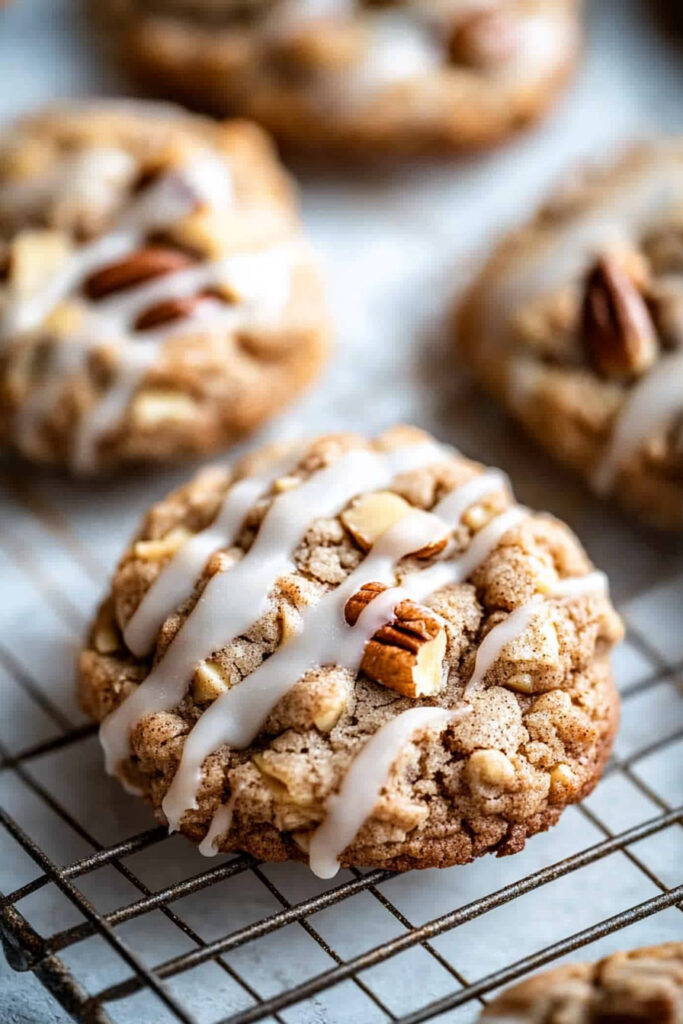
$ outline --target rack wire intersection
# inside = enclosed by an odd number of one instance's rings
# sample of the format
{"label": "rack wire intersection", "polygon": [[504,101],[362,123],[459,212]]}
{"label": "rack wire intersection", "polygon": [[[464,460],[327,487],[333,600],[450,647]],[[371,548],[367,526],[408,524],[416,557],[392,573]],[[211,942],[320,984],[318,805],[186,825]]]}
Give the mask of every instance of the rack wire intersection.
{"label": "rack wire intersection", "polygon": [[[134,856],[155,846],[161,858],[169,840],[163,827],[150,828],[105,847],[53,796],[32,768],[42,757],[92,741],[94,726],[71,723],[60,707],[40,690],[13,657],[12,652],[0,641],[0,665],[52,722],[56,735],[13,752],[0,743],[0,777],[12,772],[36,799],[93,849],[89,855],[65,864],[57,864],[7,809],[0,808],[0,840],[12,839],[34,863],[38,875],[0,898],[0,933],[9,965],[17,971],[32,971],[74,1020],[86,1024],[109,1024],[116,1019],[116,1007],[122,1000],[145,991],[156,996],[162,1018],[196,1024],[201,1020],[194,1006],[173,990],[172,981],[200,966],[213,963],[243,990],[245,1007],[215,1024],[247,1024],[258,1021],[299,1021],[288,1009],[346,982],[362,990],[378,1019],[416,1024],[469,1005],[474,1011],[494,989],[583,946],[671,908],[683,909],[683,885],[670,885],[639,855],[638,844],[671,828],[677,837],[683,821],[683,806],[674,807],[637,772],[640,762],[670,747],[675,764],[675,750],[683,731],[652,736],[625,757],[613,757],[605,774],[625,778],[657,813],[615,832],[591,806],[582,806],[579,812],[603,839],[476,898],[447,907],[439,916],[417,925],[390,898],[387,885],[393,873],[381,870],[346,872],[342,881],[315,895],[291,901],[276,884],[266,868],[245,854],[199,869],[185,878],[154,890],[136,873]],[[655,894],[531,953],[473,980],[452,959],[434,944],[434,940],[523,896],[619,852],[654,886]],[[269,995],[262,994],[227,955],[291,926],[300,927],[332,959],[333,965]],[[267,888],[280,909],[207,941],[183,918],[179,904],[187,897],[237,876],[251,877]],[[451,991],[401,1016],[380,997],[365,972],[417,946],[451,975]],[[396,921],[397,936],[345,958],[318,931],[313,917],[362,893],[370,894]],[[187,950],[151,964],[125,939],[123,926],[158,911],[187,938]],[[69,950],[97,935],[121,965],[121,979],[90,992],[64,960]],[[628,641],[650,667],[620,693],[625,706],[667,681],[680,693],[680,664],[670,663],[652,648],[631,622]],[[47,934],[39,934],[27,909],[52,885],[79,912],[80,921]],[[84,881],[108,865],[134,888],[137,897],[103,913],[85,893]],[[77,616],[59,600],[58,588],[46,596],[73,628]],[[14,561],[25,571],[24,555],[12,547]]]}

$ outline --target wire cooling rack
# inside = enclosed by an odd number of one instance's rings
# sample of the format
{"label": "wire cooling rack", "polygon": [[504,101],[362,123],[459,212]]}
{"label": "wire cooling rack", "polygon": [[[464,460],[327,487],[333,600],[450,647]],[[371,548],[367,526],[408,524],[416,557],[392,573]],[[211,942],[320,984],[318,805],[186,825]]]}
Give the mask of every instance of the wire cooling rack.
{"label": "wire cooling rack", "polygon": [[244,855],[203,862],[189,843],[158,828],[137,828],[145,812],[104,776],[94,727],[81,719],[71,700],[68,674],[79,633],[106,578],[86,535],[104,533],[111,519],[125,535],[136,510],[129,510],[125,493],[112,493],[98,515],[74,528],[68,523],[75,510],[55,485],[36,491],[13,475],[0,521],[0,568],[9,602],[0,643],[0,690],[5,696],[0,745],[0,927],[7,960],[16,971],[32,971],[74,1020],[90,1024],[114,1021],[162,1022],[349,1021],[473,1021],[490,993],[526,973],[594,943],[589,954],[683,935],[682,839],[683,809],[683,702],[681,698],[683,581],[676,575],[631,594],[621,607],[628,625],[628,640],[616,658],[624,716],[614,755],[596,793],[580,807],[568,810],[557,828],[528,842],[525,852],[501,861],[489,857],[469,866],[400,876],[381,870],[343,872],[329,884],[318,882],[301,865],[266,865]]}
{"label": "wire cooling rack", "polygon": [[[332,373],[287,420],[293,435],[349,425],[357,408],[369,433],[401,418],[419,422],[468,451],[511,472],[520,500],[567,517],[611,580],[630,633],[615,662],[624,708],[613,759],[594,795],[513,857],[423,873],[345,872],[323,884],[300,865],[261,865],[243,856],[204,862],[190,844],[150,826],[149,812],[104,775],[97,738],[72,698],[75,649],[123,543],[147,505],[188,474],[80,489],[9,465],[0,488],[0,892],[0,931],[12,973],[0,959],[0,1021],[81,1021],[132,1024],[268,1020],[292,1024],[374,1024],[389,1020],[472,1024],[495,988],[558,958],[583,958],[682,936],[683,780],[683,551],[669,539],[659,541],[590,499],[561,472],[521,443],[491,406],[467,405],[444,362],[428,348],[435,306],[442,307],[473,252],[485,252],[492,237],[533,208],[554,177],[588,154],[604,155],[617,140],[654,131],[680,131],[683,66],[673,42],[658,31],[647,2],[603,0],[588,7],[589,47],[575,90],[547,126],[488,159],[413,176],[311,180],[303,195],[307,223],[325,258],[339,340]],[[0,62],[12,87],[0,96],[2,117],[56,95],[126,89],[94,48],[70,0],[26,0],[3,9]],[[45,998],[31,971],[58,1001]]]}

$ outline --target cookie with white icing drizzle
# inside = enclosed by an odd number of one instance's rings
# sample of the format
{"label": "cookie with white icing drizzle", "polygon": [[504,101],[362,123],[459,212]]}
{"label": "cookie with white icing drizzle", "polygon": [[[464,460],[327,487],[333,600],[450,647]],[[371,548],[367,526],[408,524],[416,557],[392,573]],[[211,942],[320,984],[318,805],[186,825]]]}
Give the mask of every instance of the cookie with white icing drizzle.
{"label": "cookie with white icing drizzle", "polygon": [[473,149],[493,145],[542,115],[560,92],[575,64],[580,46],[580,0],[305,0],[144,0],[112,0],[97,6],[98,14],[109,13],[110,31],[118,38],[121,54],[150,88],[220,115],[235,111],[256,119],[287,144],[316,153],[408,155]]}
{"label": "cookie with white icing drizzle", "polygon": [[609,668],[609,652],[622,633],[603,575],[595,570],[566,526],[515,504],[506,476],[481,467],[414,428],[397,428],[370,442],[349,433],[262,451],[230,469],[210,468],[151,509],[120,563],[80,659],[80,695],[85,710],[100,723],[107,768],[152,803],[160,819],[193,838],[205,853],[241,849],[267,859],[307,858],[316,873],[329,878],[341,863],[406,869],[465,862],[488,851],[510,853],[522,848],[526,837],[553,824],[566,804],[579,800],[594,787],[608,756],[617,721],[617,699]]}
{"label": "cookie with white icing drizzle", "polygon": [[615,166],[587,167],[568,181],[529,224],[501,243],[464,300],[458,315],[459,349],[476,376],[550,453],[579,472],[599,495],[613,497],[631,511],[658,525],[679,531],[683,526],[683,143],[678,139],[630,149]]}
{"label": "cookie with white icing drizzle", "polygon": [[5,439],[26,457],[89,474],[130,463],[173,461],[222,446],[255,427],[297,393],[317,372],[325,349],[326,319],[317,269],[302,237],[291,187],[261,129],[241,122],[217,124],[161,104],[98,101],[49,109],[8,128],[0,139],[0,426]]}
{"label": "cookie with white icing drizzle", "polygon": [[659,945],[614,953],[595,963],[566,964],[531,977],[505,990],[491,1002],[481,1016],[481,1024],[555,1024],[561,1020],[575,1024],[679,1024],[683,1017],[683,942],[669,942]]}

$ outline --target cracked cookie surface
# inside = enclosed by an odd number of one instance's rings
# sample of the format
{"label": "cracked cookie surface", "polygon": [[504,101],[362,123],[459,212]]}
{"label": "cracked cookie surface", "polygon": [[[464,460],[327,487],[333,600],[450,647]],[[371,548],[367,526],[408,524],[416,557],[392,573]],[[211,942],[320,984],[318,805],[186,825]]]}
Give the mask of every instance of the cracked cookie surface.
{"label": "cracked cookie surface", "polygon": [[125,551],[80,659],[80,695],[85,710],[100,726],[108,769],[151,802],[159,817],[201,844],[204,852],[245,850],[265,859],[309,858],[316,873],[331,877],[339,863],[404,869],[463,863],[486,852],[511,853],[523,848],[525,838],[554,824],[565,806],[592,790],[608,758],[619,708],[608,657],[622,630],[601,573],[595,572],[574,535],[556,519],[516,506],[503,474],[479,466],[413,428],[397,428],[370,442],[351,434],[332,435],[289,448],[262,450],[231,469],[208,468],[150,510],[137,537]]}
{"label": "cracked cookie surface", "polygon": [[611,495],[625,507],[659,526],[681,530],[683,520],[683,142],[672,140],[630,150],[617,165],[583,169],[565,184],[528,225],[502,241],[467,296],[457,318],[460,351],[476,376],[550,453],[579,472],[600,496]]}
{"label": "cracked cookie surface", "polygon": [[481,1015],[481,1024],[558,1024],[565,1021],[571,1024],[679,1024],[683,1017],[683,943],[672,942],[625,952],[617,952],[594,964],[587,963],[562,966],[535,976],[505,991],[493,1001]]}
{"label": "cracked cookie surface", "polygon": [[0,430],[8,444],[35,461],[63,465],[77,473],[94,473],[130,463],[173,461],[218,448],[256,427],[308,383],[318,370],[326,345],[327,325],[319,277],[301,234],[292,187],[261,130],[244,122],[217,124],[168,105],[104,101],[53,108],[8,127],[0,139]]}
{"label": "cracked cookie surface", "polygon": [[543,114],[561,89],[574,66],[580,44],[580,4],[575,0],[405,0],[393,4],[377,0],[226,0],[148,0],[143,5],[126,0],[109,0],[110,21],[123,55],[152,88],[218,114],[236,112],[255,118],[285,143],[314,152],[416,154],[474,149],[495,144]]}

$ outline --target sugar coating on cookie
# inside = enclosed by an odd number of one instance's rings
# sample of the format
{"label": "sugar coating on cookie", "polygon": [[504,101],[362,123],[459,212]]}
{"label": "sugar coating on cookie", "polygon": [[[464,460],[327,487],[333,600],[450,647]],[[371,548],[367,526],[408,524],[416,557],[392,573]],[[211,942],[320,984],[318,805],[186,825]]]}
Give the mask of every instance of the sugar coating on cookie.
{"label": "sugar coating on cookie", "polygon": [[221,114],[236,111],[256,118],[285,142],[316,151],[413,153],[474,148],[494,144],[542,114],[559,92],[574,64],[580,44],[578,0],[403,0],[394,4],[376,0],[202,0],[152,0],[142,4],[124,0],[109,0],[108,10],[124,56],[155,89]]}
{"label": "sugar coating on cookie", "polygon": [[544,206],[531,223],[501,243],[466,298],[458,318],[459,348],[477,376],[554,456],[578,470],[600,496],[613,496],[628,508],[667,528],[683,527],[683,143],[673,140],[632,150],[614,167],[589,168],[577,174]]}
{"label": "sugar coating on cookie", "polygon": [[325,317],[317,272],[300,230],[291,187],[261,130],[245,123],[215,124],[168,105],[104,101],[51,109],[9,127],[0,138],[0,429],[13,448],[35,460],[66,465],[75,472],[90,473],[129,462],[173,460],[215,448],[253,428],[296,393],[317,371],[325,346]]}
{"label": "sugar coating on cookie", "polygon": [[290,446],[263,450],[231,469],[210,468],[150,510],[139,534],[125,552],[80,660],[80,694],[85,711],[98,721],[108,769],[151,802],[162,819],[197,841],[204,853],[241,849],[265,859],[308,858],[316,874],[330,878],[341,863],[404,869],[462,863],[488,851],[510,853],[521,849],[527,836],[553,825],[564,807],[592,790],[608,757],[617,719],[617,699],[609,668],[609,651],[622,633],[603,575],[595,570],[565,525],[516,505],[504,474],[484,469],[414,428],[397,428],[371,442],[347,433]]}
{"label": "sugar coating on cookie", "polygon": [[655,946],[615,953],[596,963],[569,964],[536,975],[506,990],[491,1003],[481,1015],[481,1024],[553,1024],[560,1021],[576,1024],[678,1024],[683,1018],[683,942],[671,942]]}

